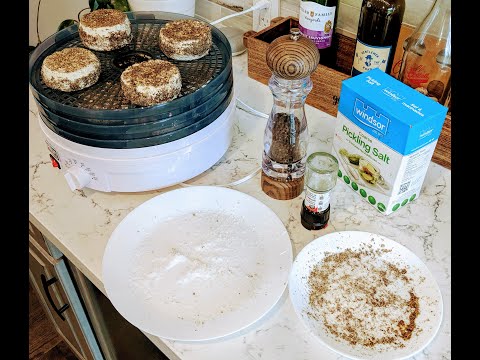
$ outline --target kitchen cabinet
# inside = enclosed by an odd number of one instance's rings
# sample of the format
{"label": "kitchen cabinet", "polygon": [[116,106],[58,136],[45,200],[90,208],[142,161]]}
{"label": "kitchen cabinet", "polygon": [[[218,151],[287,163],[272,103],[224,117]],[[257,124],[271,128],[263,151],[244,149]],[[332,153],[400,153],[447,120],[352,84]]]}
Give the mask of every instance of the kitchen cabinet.
{"label": "kitchen cabinet", "polygon": [[168,359],[143,333],[123,318],[116,310],[111,303],[66,256],[47,239],[33,224],[29,222],[29,270],[30,280],[50,320],[59,334],[71,348],[79,360],[134,360],[138,359],[159,360],[164,360]]}
{"label": "kitchen cabinet", "polygon": [[[68,272],[62,255],[50,250],[42,234],[33,224],[29,223],[29,277],[32,287],[34,288],[47,316],[59,334],[75,354],[81,360],[96,360],[100,357],[95,357],[87,338],[88,335],[92,336],[93,334],[87,319],[79,301],[77,301],[76,307],[72,303],[79,299],[73,299],[67,295],[65,285],[62,281],[62,277],[68,276]],[[80,318],[83,314],[83,319],[79,319],[79,310],[80,312]],[[54,255],[60,255],[58,259]],[[90,332],[90,334],[85,334],[85,332]]]}

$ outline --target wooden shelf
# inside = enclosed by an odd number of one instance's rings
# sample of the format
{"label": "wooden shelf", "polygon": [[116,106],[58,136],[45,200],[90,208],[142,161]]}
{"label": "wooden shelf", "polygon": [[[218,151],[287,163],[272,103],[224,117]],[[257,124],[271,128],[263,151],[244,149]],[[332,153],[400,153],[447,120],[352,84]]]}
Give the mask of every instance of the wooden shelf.
{"label": "wooden shelf", "polygon": [[[307,98],[306,103],[333,116],[337,116],[338,104],[342,81],[351,77],[350,72],[353,62],[353,56],[355,48],[355,40],[342,34],[337,34],[336,40],[338,48],[336,65],[335,69],[319,64],[311,76],[313,88]],[[248,76],[266,85],[272,74],[266,63],[266,53],[268,45],[275,39],[280,36],[289,34],[291,27],[298,27],[298,19],[293,17],[273,18],[270,26],[258,32],[250,31],[245,33],[243,41],[248,50]],[[446,118],[431,161],[451,170],[451,117],[449,113]],[[411,33],[412,28],[403,24],[395,55],[394,62],[401,58],[401,47],[405,38]],[[391,70],[395,72],[395,65]]]}

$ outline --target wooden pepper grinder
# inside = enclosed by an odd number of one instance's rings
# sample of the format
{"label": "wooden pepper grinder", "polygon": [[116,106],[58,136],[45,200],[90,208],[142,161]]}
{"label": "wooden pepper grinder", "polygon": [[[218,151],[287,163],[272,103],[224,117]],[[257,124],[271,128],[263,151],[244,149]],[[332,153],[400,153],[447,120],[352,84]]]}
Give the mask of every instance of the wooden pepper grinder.
{"label": "wooden pepper grinder", "polygon": [[262,165],[261,186],[263,191],[272,198],[283,200],[293,199],[303,192],[308,138],[308,131],[304,108],[306,98],[312,88],[312,82],[310,76],[317,66],[320,56],[317,48],[311,40],[301,35],[298,28],[292,28],[289,35],[282,36],[274,40],[269,46],[266,53],[266,62],[272,73],[269,84],[274,99],[274,103],[264,132],[264,149],[262,159]]}

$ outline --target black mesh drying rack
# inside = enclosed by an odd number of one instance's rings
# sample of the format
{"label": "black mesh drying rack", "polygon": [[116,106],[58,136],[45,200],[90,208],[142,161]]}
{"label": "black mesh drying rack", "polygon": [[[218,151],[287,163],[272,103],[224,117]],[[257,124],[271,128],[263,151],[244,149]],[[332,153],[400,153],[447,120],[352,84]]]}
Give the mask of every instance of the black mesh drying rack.
{"label": "black mesh drying rack", "polygon": [[[208,54],[200,59],[192,61],[179,61],[167,58],[160,50],[158,42],[159,32],[162,26],[169,21],[191,17],[177,14],[161,12],[128,12],[133,37],[130,44],[120,49],[107,52],[93,51],[101,62],[101,73],[97,83],[86,89],[68,93],[48,88],[42,80],[40,72],[42,63],[46,56],[68,47],[84,47],[79,37],[77,25],[73,25],[53,35],[40,44],[30,56],[29,67],[29,74],[32,93],[43,113],[42,119],[50,129],[67,138],[64,134],[81,135],[78,137],[72,136],[71,140],[78,142],[85,137],[85,133],[79,133],[80,128],[84,129],[86,123],[90,131],[87,137],[95,140],[94,143],[101,147],[112,147],[111,143],[104,142],[106,128],[113,126],[126,126],[130,128],[128,137],[123,136],[120,127],[109,140],[121,140],[121,148],[138,147],[146,133],[137,131],[140,137],[131,142],[135,146],[129,146],[127,141],[132,139],[132,128],[149,122],[153,128],[158,123],[159,129],[153,129],[153,134],[175,132],[162,138],[170,140],[190,135],[192,129],[198,130],[216,119],[206,113],[204,104],[208,102],[213,112],[217,113],[227,107],[232,97],[233,80],[232,75],[231,50],[228,40],[221,31],[212,26],[212,45]],[[150,59],[159,59],[171,61],[179,68],[182,79],[182,88],[179,97],[167,103],[144,107],[133,105],[123,95],[120,83],[120,75],[125,68],[133,63]],[[148,146],[157,143],[149,137]],[[201,106],[203,111],[194,111]],[[197,122],[203,126],[192,126]],[[158,143],[166,142],[159,138]],[[211,120],[205,122],[205,116]],[[63,123],[57,120],[64,118]],[[177,126],[182,123],[182,129]]]}

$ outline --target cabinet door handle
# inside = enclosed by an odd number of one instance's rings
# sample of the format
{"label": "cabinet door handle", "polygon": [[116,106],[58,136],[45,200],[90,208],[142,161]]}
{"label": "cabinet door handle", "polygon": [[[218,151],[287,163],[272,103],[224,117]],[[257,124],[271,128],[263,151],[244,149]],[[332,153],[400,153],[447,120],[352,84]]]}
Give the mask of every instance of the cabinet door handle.
{"label": "cabinet door handle", "polygon": [[47,280],[45,276],[41,273],[41,279],[43,287],[44,290],[47,296],[47,298],[50,304],[59,317],[64,321],[65,321],[65,317],[61,314],[70,307],[68,303],[64,304],[62,307],[58,308],[56,306],[49,291],[49,286],[53,284],[59,280],[55,277],[50,278],[52,279]]}

